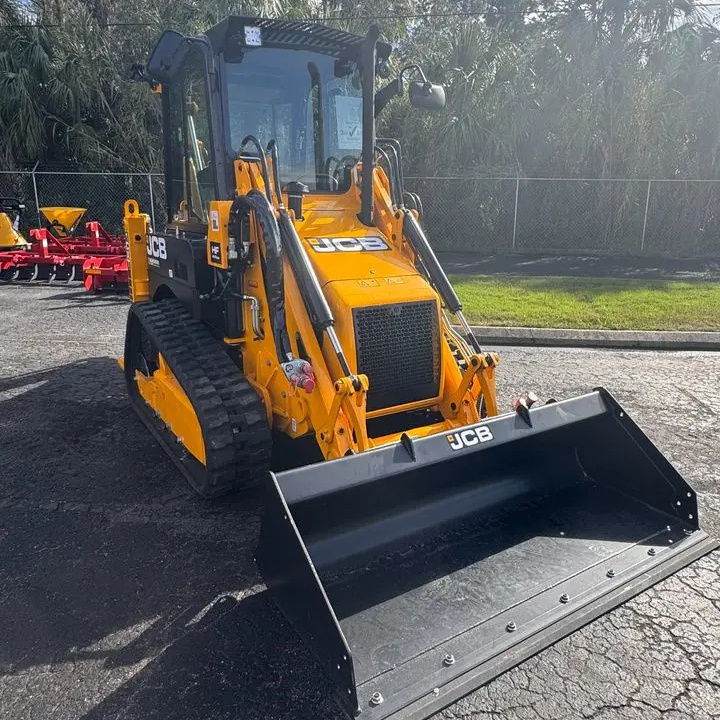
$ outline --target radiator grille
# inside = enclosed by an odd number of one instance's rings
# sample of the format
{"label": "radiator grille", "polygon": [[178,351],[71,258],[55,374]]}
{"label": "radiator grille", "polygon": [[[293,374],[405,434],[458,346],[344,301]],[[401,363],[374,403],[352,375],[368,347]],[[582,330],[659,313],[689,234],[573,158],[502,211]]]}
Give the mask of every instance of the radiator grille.
{"label": "radiator grille", "polygon": [[439,324],[437,308],[435,301],[425,301],[358,308],[353,311],[358,372],[368,375],[370,383],[367,405],[368,411],[404,404],[436,397],[439,392],[440,367]]}

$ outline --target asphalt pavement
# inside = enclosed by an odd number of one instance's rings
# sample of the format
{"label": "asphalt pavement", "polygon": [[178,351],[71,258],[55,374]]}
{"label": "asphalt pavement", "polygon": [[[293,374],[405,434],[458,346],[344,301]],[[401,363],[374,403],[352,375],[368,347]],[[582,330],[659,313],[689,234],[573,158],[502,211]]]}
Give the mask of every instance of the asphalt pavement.
{"label": "asphalt pavement", "polygon": [[[260,501],[256,495],[242,495],[209,504],[195,498],[130,408],[115,358],[121,353],[127,301],[114,296],[93,296],[75,288],[0,286],[0,717],[7,720],[84,719],[165,720],[341,720],[317,666],[267,596],[252,559],[259,528]],[[474,720],[714,718],[720,716],[720,552],[714,552],[446,709],[435,718]],[[696,352],[644,352],[512,347],[502,349],[497,385],[503,409],[509,409],[511,398],[531,388],[542,397],[569,398],[601,384],[607,386],[698,492],[703,526],[715,535],[720,533],[719,401],[720,354]]]}
{"label": "asphalt pavement", "polygon": [[439,251],[438,256],[445,270],[449,273],[464,275],[504,275],[534,277],[573,277],[688,281],[686,282],[720,281],[720,258],[643,257],[639,256],[544,253],[493,254],[485,255],[475,252]]}

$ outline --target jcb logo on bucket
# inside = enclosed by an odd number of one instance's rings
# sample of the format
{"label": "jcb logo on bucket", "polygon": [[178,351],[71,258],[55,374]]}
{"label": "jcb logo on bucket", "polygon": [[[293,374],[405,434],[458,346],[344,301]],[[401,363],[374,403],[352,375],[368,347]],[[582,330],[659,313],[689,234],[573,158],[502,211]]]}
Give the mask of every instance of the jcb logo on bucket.
{"label": "jcb logo on bucket", "polygon": [[321,253],[344,252],[381,251],[386,251],[390,249],[387,243],[382,237],[376,236],[367,236],[365,237],[315,238],[308,239],[309,244],[315,252]]}
{"label": "jcb logo on bucket", "polygon": [[470,428],[446,436],[452,450],[457,450],[493,440],[493,435],[489,428],[485,426],[478,426],[480,427]]}
{"label": "jcb logo on bucket", "polygon": [[148,256],[154,257],[162,259],[167,259],[166,241],[165,238],[152,235],[149,235],[147,243],[147,252]]}

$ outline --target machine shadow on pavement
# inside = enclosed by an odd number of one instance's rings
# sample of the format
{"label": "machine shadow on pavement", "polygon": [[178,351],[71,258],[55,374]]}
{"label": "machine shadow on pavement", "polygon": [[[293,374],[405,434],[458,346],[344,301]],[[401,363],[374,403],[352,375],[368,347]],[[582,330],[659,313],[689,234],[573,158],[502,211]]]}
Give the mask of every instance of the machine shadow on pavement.
{"label": "machine shadow on pavement", "polygon": [[33,288],[48,288],[57,289],[57,293],[50,295],[44,295],[39,299],[43,302],[61,300],[66,300],[70,302],[70,306],[105,302],[123,304],[130,304],[127,288],[121,289],[108,289],[98,292],[86,291],[81,284],[77,284],[69,286],[63,283],[49,284],[45,282],[8,282],[0,281],[0,286],[4,292],[13,292],[22,293]]}
{"label": "machine shadow on pavement", "polygon": [[219,599],[197,629],[185,633],[126,683],[84,716],[84,720],[99,720],[122,717],[150,720],[185,720],[189,718],[255,720],[279,719],[288,720],[342,720],[346,717],[332,699],[332,691],[314,660],[268,597],[266,591],[239,601],[227,596]]}
{"label": "machine shadow on pavement", "polygon": [[65,309],[80,306],[84,306],[100,304],[119,305],[129,305],[129,297],[126,290],[107,290],[100,292],[91,292],[84,290],[82,287],[74,291],[67,291],[41,298],[45,301],[65,300],[69,304],[52,309]]}
{"label": "machine shadow on pavement", "polygon": [[76,666],[71,679],[61,673],[44,690],[58,703],[79,689],[94,706],[86,717],[187,718],[332,718],[339,715],[312,657],[264,592],[252,559],[259,529],[260,502],[257,493],[244,493],[212,503],[197,499],[129,407],[121,374],[113,358],[92,358],[49,370],[0,380],[0,458],[0,576],[3,580],[0,596],[0,674],[27,673],[47,673],[47,667]]}

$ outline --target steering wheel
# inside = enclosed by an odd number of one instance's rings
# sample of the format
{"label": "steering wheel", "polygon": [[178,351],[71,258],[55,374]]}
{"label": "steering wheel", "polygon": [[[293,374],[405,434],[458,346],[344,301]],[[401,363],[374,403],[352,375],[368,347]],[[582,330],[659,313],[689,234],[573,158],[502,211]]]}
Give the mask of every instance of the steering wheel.
{"label": "steering wheel", "polygon": [[331,176],[335,179],[339,186],[340,178],[340,173],[344,171],[346,168],[351,167],[358,163],[358,158],[352,155],[346,155],[339,159],[334,156],[329,156],[326,161],[325,166],[326,173],[330,174],[330,166],[331,162],[335,162],[335,168]]}
{"label": "steering wheel", "polygon": [[339,165],[341,161],[334,155],[331,155],[326,159],[324,168],[325,170],[325,174],[329,176],[335,176],[335,172],[331,173],[331,164]]}

